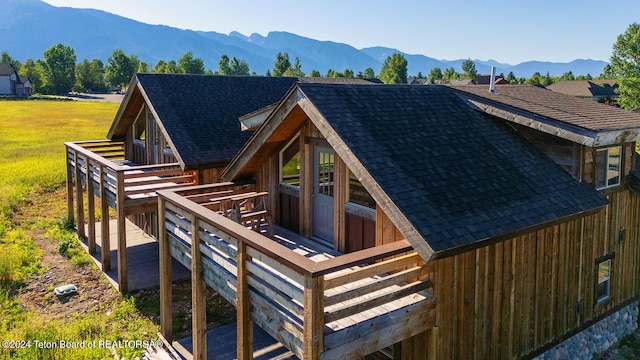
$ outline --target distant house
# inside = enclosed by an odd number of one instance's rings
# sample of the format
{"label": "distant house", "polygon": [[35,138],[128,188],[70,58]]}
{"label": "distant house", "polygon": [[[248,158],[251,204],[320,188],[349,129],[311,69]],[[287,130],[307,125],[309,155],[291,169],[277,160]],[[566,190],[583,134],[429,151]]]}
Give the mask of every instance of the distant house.
{"label": "distant house", "polygon": [[[489,85],[490,83],[491,76],[489,75],[480,75],[476,77],[475,82],[478,85]],[[500,76],[495,76],[494,78],[496,86],[497,85],[510,84],[507,80]]]}
{"label": "distant house", "polygon": [[18,75],[13,65],[9,63],[0,63],[0,95],[21,96],[31,96],[31,84],[28,77],[23,77]]}
{"label": "distant house", "polygon": [[19,96],[23,97],[27,97],[32,95],[30,79],[26,76],[19,76],[19,81],[16,85],[16,95]]}
{"label": "distant house", "polygon": [[595,102],[605,103],[608,100],[616,99],[619,95],[614,91],[619,87],[615,80],[574,80],[572,81],[563,81],[547,86],[548,89],[557,92],[581,98]]}

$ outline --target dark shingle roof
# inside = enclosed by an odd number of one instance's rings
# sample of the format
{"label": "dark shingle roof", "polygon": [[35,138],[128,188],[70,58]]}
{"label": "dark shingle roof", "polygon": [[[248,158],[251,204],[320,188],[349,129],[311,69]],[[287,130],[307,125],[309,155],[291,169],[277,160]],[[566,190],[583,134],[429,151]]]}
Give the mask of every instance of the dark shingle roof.
{"label": "dark shingle roof", "polygon": [[640,128],[640,115],[632,112],[606,105],[585,101],[576,97],[552,91],[544,88],[528,85],[497,85],[495,93],[489,93],[488,88],[475,86],[456,86],[452,88],[505,108],[513,108],[524,111],[539,117],[551,119],[584,129],[595,131],[612,131],[626,129],[635,129]]}
{"label": "dark shingle roof", "polygon": [[238,152],[252,133],[241,131],[239,117],[250,112],[276,102],[281,99],[296,81],[297,78],[245,76],[168,75],[150,74],[137,74],[137,79],[175,148],[186,167],[193,167],[200,164],[211,164],[228,162]]}
{"label": "dark shingle roof", "polygon": [[466,246],[560,218],[584,212],[606,204],[607,200],[591,187],[580,183],[501,122],[488,115],[472,110],[450,88],[443,86],[373,86],[301,84],[297,86],[323,117],[383,192],[378,194],[376,184],[367,183],[367,175],[357,174],[384,210],[384,201],[393,202],[435,253]]}
{"label": "dark shingle roof", "polygon": [[7,76],[11,75],[16,72],[11,63],[0,63],[0,76]]}

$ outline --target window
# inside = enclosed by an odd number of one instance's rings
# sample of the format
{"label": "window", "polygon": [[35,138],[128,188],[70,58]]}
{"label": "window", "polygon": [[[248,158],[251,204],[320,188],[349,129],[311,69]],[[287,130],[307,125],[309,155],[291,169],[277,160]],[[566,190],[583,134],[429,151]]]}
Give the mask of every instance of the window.
{"label": "window", "polygon": [[371,196],[353,173],[354,172],[349,171],[349,201],[366,207],[375,209],[376,204]]}
{"label": "window", "polygon": [[603,189],[619,185],[621,181],[621,157],[622,151],[620,146],[607,148],[596,150],[595,169],[595,185],[596,189]]}
{"label": "window", "polygon": [[296,137],[288,143],[284,150],[281,151],[280,156],[280,181],[281,183],[298,187],[300,184],[300,150],[298,137]]}
{"label": "window", "polygon": [[613,254],[611,254],[596,260],[597,279],[597,283],[596,294],[597,304],[603,303],[609,299],[611,295],[611,281],[613,258]]}

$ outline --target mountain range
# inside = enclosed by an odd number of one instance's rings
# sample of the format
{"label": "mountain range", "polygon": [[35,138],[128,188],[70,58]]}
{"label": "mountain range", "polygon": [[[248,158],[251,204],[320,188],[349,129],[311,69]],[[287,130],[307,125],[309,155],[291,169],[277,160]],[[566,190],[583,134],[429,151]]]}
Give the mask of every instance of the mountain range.
{"label": "mountain range", "polygon": [[[287,52],[292,62],[296,57],[300,58],[303,71],[307,73],[314,69],[324,74],[330,69],[337,71],[348,69],[358,72],[370,67],[378,74],[387,56],[400,51],[392,48],[374,47],[359,49],[344,43],[316,40],[285,32],[270,31],[266,36],[258,34],[245,35],[235,32],[224,34],[211,31],[199,31],[185,30],[162,25],[150,25],[99,10],[56,7],[39,0],[0,0],[0,7],[5,15],[0,23],[0,51],[8,51],[11,56],[20,61],[43,58],[44,51],[58,42],[73,48],[79,61],[86,59],[98,59],[106,62],[114,49],[121,49],[127,54],[135,54],[143,61],[153,66],[160,60],[177,60],[189,50],[196,57],[203,58],[206,68],[216,71],[219,59],[223,54],[245,60],[249,64],[251,71],[261,74],[272,68],[277,52]],[[599,60],[579,59],[566,63],[531,61],[511,65],[492,60],[474,60],[478,73],[489,74],[491,66],[497,66],[497,72],[506,74],[511,71],[518,77],[529,77],[535,72],[556,76],[571,71],[575,75],[599,76],[607,63]],[[462,73],[461,64],[466,59],[448,60],[439,60],[424,55],[403,53],[408,60],[408,75],[427,74],[434,66],[443,69],[451,67]]]}

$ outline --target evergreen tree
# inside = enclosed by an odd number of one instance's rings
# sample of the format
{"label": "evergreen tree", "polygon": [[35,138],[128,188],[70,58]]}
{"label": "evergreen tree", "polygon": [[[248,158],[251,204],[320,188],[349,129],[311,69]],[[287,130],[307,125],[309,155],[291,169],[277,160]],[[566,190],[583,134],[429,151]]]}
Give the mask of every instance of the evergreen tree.
{"label": "evergreen tree", "polygon": [[194,58],[193,53],[189,51],[180,58],[178,62],[178,72],[185,74],[204,74],[205,70],[203,60],[200,58]]}
{"label": "evergreen tree", "polygon": [[284,74],[291,66],[288,53],[281,53],[279,52],[276,56],[276,58],[273,69],[272,74],[272,76],[284,76]]}
{"label": "evergreen tree", "polygon": [[439,67],[435,67],[430,70],[430,71],[427,78],[428,78],[430,83],[434,83],[443,79],[445,77],[444,76],[440,68]]}
{"label": "evergreen tree", "polygon": [[364,78],[372,79],[375,78],[375,74],[373,69],[369,67],[364,70],[364,75],[363,73]]}
{"label": "evergreen tree", "polygon": [[386,58],[381,69],[379,77],[382,82],[386,84],[392,84],[407,83],[407,61],[403,54],[396,53]]}

